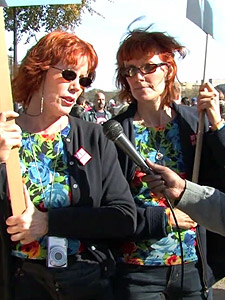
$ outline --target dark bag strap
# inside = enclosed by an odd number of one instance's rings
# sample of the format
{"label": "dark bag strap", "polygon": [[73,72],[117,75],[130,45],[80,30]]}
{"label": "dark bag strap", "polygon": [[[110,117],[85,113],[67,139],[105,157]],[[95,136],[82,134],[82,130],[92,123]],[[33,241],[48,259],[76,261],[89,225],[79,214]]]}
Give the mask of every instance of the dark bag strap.
{"label": "dark bag strap", "polygon": [[87,247],[87,250],[91,255],[94,259],[94,260],[98,262],[100,266],[102,274],[103,277],[108,278],[114,275],[115,273],[116,264],[115,259],[110,249],[105,246],[97,246],[93,245]]}

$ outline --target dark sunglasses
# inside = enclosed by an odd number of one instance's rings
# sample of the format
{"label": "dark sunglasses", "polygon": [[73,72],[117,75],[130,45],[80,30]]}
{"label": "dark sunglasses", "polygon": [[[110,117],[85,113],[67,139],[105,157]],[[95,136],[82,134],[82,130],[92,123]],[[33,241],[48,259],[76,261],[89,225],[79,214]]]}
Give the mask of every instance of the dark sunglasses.
{"label": "dark sunglasses", "polygon": [[[63,78],[68,81],[72,81],[76,79],[77,75],[76,72],[70,69],[66,69],[66,70],[53,66],[51,68],[55,69],[60,70]],[[79,80],[80,85],[84,87],[89,87],[92,83],[92,79],[89,77],[80,77]]]}
{"label": "dark sunglasses", "polygon": [[158,67],[165,65],[169,65],[167,63],[163,63],[155,64],[146,63],[146,64],[138,68],[139,67],[134,66],[130,66],[126,68],[123,68],[121,71],[122,76],[127,77],[131,77],[136,75],[139,71],[143,74],[147,74],[154,73]]}

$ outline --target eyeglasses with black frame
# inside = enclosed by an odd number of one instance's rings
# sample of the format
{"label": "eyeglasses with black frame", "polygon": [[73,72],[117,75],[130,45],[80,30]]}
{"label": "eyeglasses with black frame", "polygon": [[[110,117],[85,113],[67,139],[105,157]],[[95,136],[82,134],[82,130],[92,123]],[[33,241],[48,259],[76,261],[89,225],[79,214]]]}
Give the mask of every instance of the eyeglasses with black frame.
{"label": "eyeglasses with black frame", "polygon": [[[63,69],[53,66],[50,67],[54,69],[60,70],[63,78],[68,81],[72,81],[76,79],[77,77],[77,75],[75,71],[70,69]],[[86,77],[84,76],[79,78],[79,82],[82,87],[89,87],[92,83],[92,79],[90,77]]]}
{"label": "eyeglasses with black frame", "polygon": [[164,65],[167,65],[168,67],[168,63],[159,63],[157,64],[147,63],[140,67],[132,66],[126,67],[121,70],[121,75],[125,77],[130,77],[134,76],[139,72],[140,72],[145,75],[148,74],[154,73],[158,67],[160,67]]}

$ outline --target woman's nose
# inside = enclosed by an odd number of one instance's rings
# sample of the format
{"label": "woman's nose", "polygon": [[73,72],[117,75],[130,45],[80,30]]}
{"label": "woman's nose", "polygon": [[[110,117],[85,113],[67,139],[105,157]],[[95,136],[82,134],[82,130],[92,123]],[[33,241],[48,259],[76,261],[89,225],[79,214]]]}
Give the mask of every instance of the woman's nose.
{"label": "woman's nose", "polygon": [[137,70],[137,73],[133,76],[139,79],[143,79],[145,75],[145,74],[140,71],[142,70]]}
{"label": "woman's nose", "polygon": [[70,82],[69,89],[70,92],[74,93],[80,90],[81,88],[81,86],[79,82],[79,78],[76,78],[76,79]]}

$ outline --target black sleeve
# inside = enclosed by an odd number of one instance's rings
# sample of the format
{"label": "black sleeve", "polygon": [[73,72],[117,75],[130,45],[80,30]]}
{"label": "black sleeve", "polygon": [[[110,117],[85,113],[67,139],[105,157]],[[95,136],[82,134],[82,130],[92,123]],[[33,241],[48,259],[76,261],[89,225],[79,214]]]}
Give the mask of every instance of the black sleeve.
{"label": "black sleeve", "polygon": [[100,205],[93,207],[94,206],[81,205],[74,207],[51,209],[49,212],[49,235],[53,235],[69,237],[74,237],[80,239],[91,239],[124,238],[133,235],[136,228],[136,207],[127,182],[122,173],[117,156],[117,152],[113,143],[104,137],[104,145],[101,157],[102,161],[101,164],[102,174],[95,173],[89,185],[98,184],[100,183],[101,189],[96,197],[100,199]]}
{"label": "black sleeve", "polygon": [[151,238],[156,239],[160,239],[166,236],[167,236],[166,226],[165,209],[164,207],[154,207],[150,206],[152,207],[142,208],[137,207],[137,228],[134,237],[136,241],[139,240],[147,239]]}

